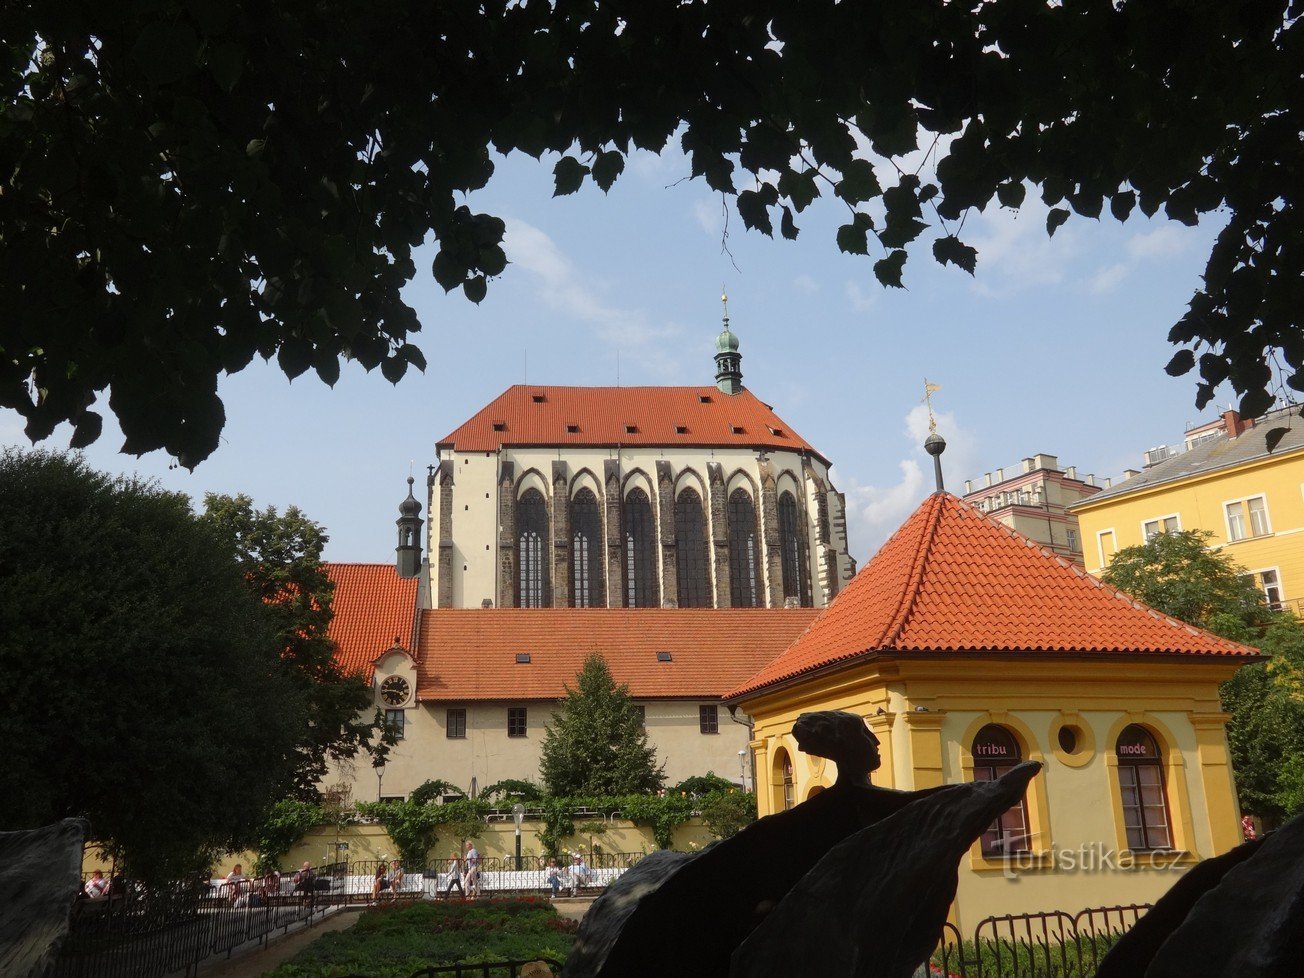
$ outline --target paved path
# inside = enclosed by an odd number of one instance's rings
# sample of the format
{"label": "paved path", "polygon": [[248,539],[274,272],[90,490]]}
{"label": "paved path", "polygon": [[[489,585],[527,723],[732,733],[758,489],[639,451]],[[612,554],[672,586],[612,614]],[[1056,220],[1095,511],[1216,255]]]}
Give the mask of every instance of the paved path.
{"label": "paved path", "polygon": [[[258,978],[290,959],[305,947],[327,932],[344,930],[352,926],[360,916],[359,912],[351,910],[334,914],[318,925],[297,931],[273,941],[267,946],[253,950],[232,958],[209,959],[199,970],[199,978]],[[593,902],[592,898],[563,898],[553,902],[561,917],[580,921]]]}

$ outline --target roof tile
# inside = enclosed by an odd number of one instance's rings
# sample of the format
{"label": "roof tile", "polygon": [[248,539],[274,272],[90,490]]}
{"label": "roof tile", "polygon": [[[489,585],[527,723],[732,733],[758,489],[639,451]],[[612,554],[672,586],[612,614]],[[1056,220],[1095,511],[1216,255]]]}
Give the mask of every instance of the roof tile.
{"label": "roof tile", "polygon": [[514,385],[437,443],[440,448],[451,447],[458,451],[492,451],[503,445],[521,446],[536,445],[652,445],[761,447],[818,452],[746,388],[734,395],[723,394],[714,387],[573,387]]}
{"label": "roof tile", "polygon": [[373,661],[395,644],[411,645],[416,607],[417,579],[400,579],[393,564],[326,563],[325,570],[336,586],[332,602],[333,618],[327,634],[337,644],[335,659],[345,672],[361,674],[370,679]]}
{"label": "roof tile", "polygon": [[1087,575],[1084,571],[948,493],[934,493],[908,519],[798,640],[728,696],[736,697],[860,655],[877,652],[1021,652],[1254,656],[1255,651],[1164,615]]}

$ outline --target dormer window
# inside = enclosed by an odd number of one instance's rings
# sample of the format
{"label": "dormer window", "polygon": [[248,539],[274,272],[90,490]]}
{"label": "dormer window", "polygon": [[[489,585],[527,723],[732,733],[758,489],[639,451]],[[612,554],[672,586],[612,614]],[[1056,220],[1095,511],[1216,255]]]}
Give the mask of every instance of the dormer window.
{"label": "dormer window", "polygon": [[668,651],[657,651],[656,656],[658,662],[672,662],[672,654]]}
{"label": "dormer window", "polygon": [[507,428],[506,422],[501,420],[492,422],[492,427],[495,432],[504,432]]}
{"label": "dormer window", "polygon": [[532,400],[534,404],[539,404],[545,403],[546,399],[545,395],[541,393],[536,393],[532,395]]}
{"label": "dormer window", "polygon": [[626,434],[637,434],[639,431],[638,426],[634,424],[625,424],[624,429]]}
{"label": "dormer window", "polygon": [[568,423],[565,427],[567,434],[578,434],[580,429],[579,425],[576,423]]}
{"label": "dormer window", "polygon": [[688,430],[687,426],[683,425],[676,425],[675,430],[676,434],[683,435],[687,434]]}
{"label": "dormer window", "polygon": [[784,437],[785,433],[783,429],[771,426],[767,426],[769,431],[773,436],[778,437]]}
{"label": "dormer window", "polygon": [[706,404],[712,403],[712,398],[710,395],[702,394],[698,396],[699,403]]}
{"label": "dormer window", "polygon": [[515,658],[516,664],[531,664],[531,653],[516,653]]}
{"label": "dormer window", "polygon": [[741,435],[745,433],[745,429],[741,426],[735,425],[731,425],[730,428],[731,433],[735,435]]}

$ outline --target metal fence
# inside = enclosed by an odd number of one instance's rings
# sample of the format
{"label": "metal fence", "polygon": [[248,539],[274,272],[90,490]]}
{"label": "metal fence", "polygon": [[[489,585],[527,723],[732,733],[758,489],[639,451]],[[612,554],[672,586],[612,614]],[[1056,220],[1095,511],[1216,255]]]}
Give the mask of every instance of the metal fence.
{"label": "metal fence", "polygon": [[1104,956],[1122,934],[1132,927],[1150,906],[1138,904],[1087,909],[1074,914],[1058,911],[988,917],[977,924],[972,941],[964,941],[956,926],[946,923],[940,943],[930,962],[933,975],[951,978],[1093,978]]}

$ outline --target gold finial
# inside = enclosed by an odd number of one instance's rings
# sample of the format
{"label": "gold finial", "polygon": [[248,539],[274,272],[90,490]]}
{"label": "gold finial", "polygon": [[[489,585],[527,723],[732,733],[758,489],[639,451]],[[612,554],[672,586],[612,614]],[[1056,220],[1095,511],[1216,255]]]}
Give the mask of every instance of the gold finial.
{"label": "gold finial", "polygon": [[722,283],[722,293],[721,298],[723,309],[723,322],[727,325],[729,321],[728,306],[728,296],[724,285]]}
{"label": "gold finial", "polygon": [[929,418],[929,429],[930,433],[936,433],[936,422],[933,413],[931,403],[931,395],[942,388],[940,384],[930,383],[925,376],[924,381],[924,396],[921,402],[926,404]]}

